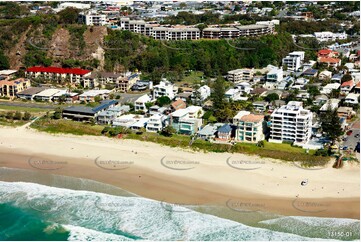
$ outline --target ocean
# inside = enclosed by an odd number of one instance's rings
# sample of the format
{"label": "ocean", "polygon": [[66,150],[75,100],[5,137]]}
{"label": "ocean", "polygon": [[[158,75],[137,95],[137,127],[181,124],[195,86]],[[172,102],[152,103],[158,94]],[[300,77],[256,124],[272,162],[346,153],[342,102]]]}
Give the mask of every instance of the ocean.
{"label": "ocean", "polygon": [[90,180],[45,174],[38,172],[6,168],[0,168],[0,240],[49,240],[62,241],[85,240],[119,241],[138,240],[158,240],[162,241],[187,240],[209,241],[216,240],[328,240],[360,240],[360,221],[353,219],[286,216],[264,213],[266,212],[239,213],[235,219],[225,214],[223,209],[212,206],[199,206],[185,207],[141,197],[116,187]]}

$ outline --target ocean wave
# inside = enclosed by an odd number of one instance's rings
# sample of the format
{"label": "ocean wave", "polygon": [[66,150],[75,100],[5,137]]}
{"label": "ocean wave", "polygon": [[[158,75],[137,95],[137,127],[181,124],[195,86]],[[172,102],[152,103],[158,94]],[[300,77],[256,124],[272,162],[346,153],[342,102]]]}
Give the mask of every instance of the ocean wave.
{"label": "ocean wave", "polygon": [[[237,222],[198,212],[185,208],[180,212],[170,209],[172,205],[141,197],[126,197],[109,195],[95,192],[73,190],[51,187],[32,183],[18,182],[0,182],[0,203],[10,203],[17,207],[28,210],[47,221],[53,223],[62,224],[72,232],[69,239],[80,240],[97,239],[102,233],[110,239],[121,240],[204,240],[317,240],[306,236],[297,235],[287,232],[278,232],[267,229],[251,227]],[[83,238],[80,231],[86,231]]]}

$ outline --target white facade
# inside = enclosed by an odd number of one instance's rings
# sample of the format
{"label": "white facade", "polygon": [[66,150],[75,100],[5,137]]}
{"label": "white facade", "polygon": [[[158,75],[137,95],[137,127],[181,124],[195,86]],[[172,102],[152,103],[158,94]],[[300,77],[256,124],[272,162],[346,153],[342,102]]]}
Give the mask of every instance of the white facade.
{"label": "white facade", "polygon": [[291,101],[287,104],[275,110],[271,115],[271,132],[269,142],[275,142],[280,143],[283,141],[290,141],[298,143],[305,143],[310,140],[311,135],[312,123],[312,112],[302,108],[302,102]]}
{"label": "white facade", "polygon": [[302,63],[303,63],[304,59],[305,52],[301,51],[297,51],[289,53],[289,55],[284,58],[283,57],[282,63],[285,67],[286,65],[288,70],[296,71],[300,68]]}
{"label": "white facade", "polygon": [[335,41],[337,39],[347,39],[347,34],[345,32],[341,33],[334,33],[327,31],[323,31],[325,32],[314,32],[314,35],[318,41],[322,42],[327,41]]}
{"label": "white facade", "polygon": [[153,89],[153,95],[154,99],[155,99],[162,96],[167,96],[172,100],[175,96],[174,89],[174,85],[171,83],[167,81],[161,81],[159,84],[154,86]]}
{"label": "white facade", "polygon": [[269,71],[267,74],[266,78],[266,82],[265,87],[268,88],[274,88],[277,84],[283,80],[283,72],[282,68],[278,68],[273,66],[269,66]]}
{"label": "white facade", "polygon": [[211,94],[211,91],[209,86],[205,85],[203,86],[201,86],[197,91],[199,94],[200,100],[203,101],[208,98]]}
{"label": "white facade", "polygon": [[251,69],[245,68],[247,69],[238,69],[229,71],[227,76],[227,80],[228,80],[235,83],[244,82],[250,82],[253,78],[254,74],[254,70],[253,68]]}
{"label": "white facade", "polygon": [[158,113],[153,115],[149,118],[149,119],[146,126],[146,131],[149,132],[159,132],[167,125],[166,120],[167,120],[167,116]]}
{"label": "white facade", "polygon": [[353,104],[357,104],[360,102],[358,101],[360,94],[357,94],[351,93],[347,95],[345,99],[345,103]]}
{"label": "white facade", "polygon": [[146,105],[146,103],[151,102],[151,99],[149,95],[146,94],[142,96],[137,99],[134,103],[134,107],[135,111],[141,111],[146,112],[148,111]]}
{"label": "white facade", "polygon": [[107,24],[107,18],[105,14],[94,14],[91,13],[87,14],[81,15],[82,21],[85,25],[94,26],[102,26]]}

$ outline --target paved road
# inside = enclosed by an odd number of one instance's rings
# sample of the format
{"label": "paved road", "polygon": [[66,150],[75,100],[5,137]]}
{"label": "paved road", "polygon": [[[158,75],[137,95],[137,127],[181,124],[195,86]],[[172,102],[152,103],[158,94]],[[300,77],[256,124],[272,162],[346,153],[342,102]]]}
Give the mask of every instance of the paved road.
{"label": "paved road", "polygon": [[347,141],[344,141],[342,144],[342,146],[347,146],[353,150],[354,150],[357,144],[357,142],[360,142],[360,137],[357,138],[355,136],[358,134],[360,136],[360,130],[359,121],[356,121],[355,123],[350,130],[352,130],[352,134],[348,136],[349,135],[346,135],[347,139]]}
{"label": "paved road", "polygon": [[0,105],[9,106],[17,107],[34,108],[49,109],[53,109],[57,107],[56,105],[52,105],[48,104],[44,105],[35,103],[17,102],[4,101],[0,101]]}

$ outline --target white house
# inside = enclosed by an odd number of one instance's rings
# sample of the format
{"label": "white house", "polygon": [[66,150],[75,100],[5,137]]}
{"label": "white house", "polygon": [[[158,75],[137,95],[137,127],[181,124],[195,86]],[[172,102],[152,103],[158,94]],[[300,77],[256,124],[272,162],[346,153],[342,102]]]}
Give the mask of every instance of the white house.
{"label": "white house", "polygon": [[269,66],[266,68],[270,70],[269,71],[266,76],[266,81],[265,88],[275,88],[279,82],[281,82],[283,78],[283,72],[282,68],[280,68],[269,65]]}
{"label": "white house", "polygon": [[247,82],[251,81],[254,75],[254,71],[253,67],[252,69],[244,68],[246,69],[238,69],[229,71],[227,76],[227,80],[228,80],[235,83],[243,82]]}
{"label": "white house", "polygon": [[359,102],[359,98],[360,94],[351,93],[347,95],[344,102],[350,104],[358,104]]}
{"label": "white house", "polygon": [[[209,86],[205,85],[203,86],[202,86],[198,89],[196,91],[198,94],[201,102],[202,101],[203,101],[208,98],[211,94],[211,90]],[[192,95],[192,99],[193,101],[196,97],[197,96],[195,92],[194,91]]]}
{"label": "white house", "polygon": [[160,132],[167,124],[168,126],[168,117],[165,115],[158,113],[153,115],[149,118],[149,119],[146,125],[146,131],[149,132]]}
{"label": "white house", "polygon": [[319,92],[322,94],[329,94],[333,91],[332,90],[340,89],[339,88],[341,84],[337,83],[331,83],[329,84],[328,84],[322,88],[323,89]]}
{"label": "white house", "polygon": [[173,84],[167,81],[161,81],[159,84],[154,86],[153,89],[153,98],[156,99],[159,97],[164,96],[168,96],[171,100],[175,97],[174,86]]}
{"label": "white house", "polygon": [[347,39],[347,34],[345,32],[341,33],[334,33],[327,31],[323,31],[325,32],[314,32],[314,35],[318,41],[322,42],[327,41],[335,41],[337,39]]}
{"label": "white house", "polygon": [[135,111],[140,111],[147,112],[148,110],[146,106],[146,102],[147,103],[152,101],[150,96],[146,94],[142,96],[140,96],[136,101],[135,99],[134,106]]}

